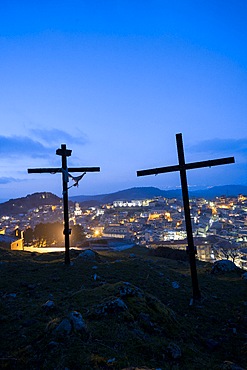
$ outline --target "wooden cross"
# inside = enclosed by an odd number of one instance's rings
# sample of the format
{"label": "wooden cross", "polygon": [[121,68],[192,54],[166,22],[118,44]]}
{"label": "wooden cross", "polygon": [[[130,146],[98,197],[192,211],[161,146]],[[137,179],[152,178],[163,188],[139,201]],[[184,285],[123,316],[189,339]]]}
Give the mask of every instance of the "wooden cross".
{"label": "wooden cross", "polygon": [[42,168],[28,169],[28,173],[62,173],[63,183],[63,197],[64,219],[64,226],[65,248],[65,264],[70,266],[69,243],[69,235],[72,233],[69,227],[68,204],[68,188],[67,184],[68,182],[69,172],[99,172],[101,167],[83,167],[73,168],[67,167],[67,157],[71,156],[72,150],[66,149],[66,144],[62,144],[60,148],[56,150],[56,154],[62,157],[62,168]]}
{"label": "wooden cross", "polygon": [[185,220],[186,226],[188,249],[192,283],[193,295],[193,300],[200,300],[201,296],[198,283],[195,253],[196,255],[196,249],[194,245],[190,212],[189,199],[189,194],[188,190],[186,170],[191,169],[227,164],[235,162],[234,157],[231,157],[205,161],[189,163],[185,163],[184,151],[183,147],[182,134],[176,134],[176,138],[178,157],[178,165],[164,167],[137,171],[137,176],[153,175],[170,172],[179,171],[180,173],[181,184],[183,200]]}

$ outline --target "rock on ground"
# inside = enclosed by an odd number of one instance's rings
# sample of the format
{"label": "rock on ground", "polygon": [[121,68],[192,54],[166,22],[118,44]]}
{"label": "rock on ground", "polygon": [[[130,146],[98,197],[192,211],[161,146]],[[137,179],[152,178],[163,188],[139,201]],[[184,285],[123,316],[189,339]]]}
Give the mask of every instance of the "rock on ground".
{"label": "rock on ground", "polygon": [[238,268],[232,261],[228,260],[221,260],[217,261],[213,264],[212,271],[210,272],[215,273],[226,272],[230,272],[238,270]]}

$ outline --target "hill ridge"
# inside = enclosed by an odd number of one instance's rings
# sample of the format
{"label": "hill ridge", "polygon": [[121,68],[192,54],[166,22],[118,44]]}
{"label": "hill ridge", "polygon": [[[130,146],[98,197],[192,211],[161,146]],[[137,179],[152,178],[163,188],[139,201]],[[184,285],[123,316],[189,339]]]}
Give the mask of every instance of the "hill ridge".
{"label": "hill ridge", "polygon": [[[116,200],[137,200],[161,196],[168,198],[182,198],[181,189],[162,190],[156,187],[134,187],[107,194],[89,195],[70,196],[70,200],[76,202],[94,201],[103,202],[112,202]],[[204,197],[208,199],[213,198],[217,196],[221,196],[225,195],[230,196],[236,196],[240,194],[247,195],[247,186],[241,185],[224,185],[222,186],[214,186],[209,188],[198,190],[190,190],[189,188],[190,197]]]}
{"label": "hill ridge", "polygon": [[[134,187],[125,189],[111,193],[105,194],[69,196],[69,202],[80,202],[86,205],[97,205],[109,203],[119,200],[129,201],[134,200],[151,199],[160,196],[166,198],[182,198],[181,189],[162,190],[156,187]],[[0,215],[14,215],[24,213],[33,208],[43,205],[61,205],[62,199],[56,195],[50,192],[37,192],[23,197],[12,199],[0,204]],[[226,185],[222,186],[214,186],[206,189],[198,190],[189,190],[190,196],[192,198],[196,197],[200,198],[211,199],[217,196],[237,196],[240,194],[247,196],[247,186],[241,185]]]}

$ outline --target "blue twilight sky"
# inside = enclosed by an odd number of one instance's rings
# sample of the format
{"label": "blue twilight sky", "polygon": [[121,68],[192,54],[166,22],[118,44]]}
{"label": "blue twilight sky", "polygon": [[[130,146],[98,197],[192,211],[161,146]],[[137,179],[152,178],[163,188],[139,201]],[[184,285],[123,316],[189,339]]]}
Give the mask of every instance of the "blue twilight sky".
{"label": "blue twilight sky", "polygon": [[136,176],[136,170],[177,164],[175,133],[183,133],[185,157],[188,162],[234,156],[236,164],[188,171],[189,186],[206,186],[226,184],[247,184],[247,0],[241,0],[151,0],[46,0],[38,1],[0,0],[0,153],[1,157],[0,174],[0,199],[9,199],[40,191],[51,191],[61,197],[61,175],[27,174],[27,168],[42,167],[61,167],[61,158],[54,153],[64,142],[72,151],[72,156],[68,160],[68,166],[101,166],[101,173],[88,173],[80,183],[79,188],[73,187],[69,195],[108,193],[136,186],[155,186],[162,189],[178,187],[180,183],[178,173],[141,177]]}

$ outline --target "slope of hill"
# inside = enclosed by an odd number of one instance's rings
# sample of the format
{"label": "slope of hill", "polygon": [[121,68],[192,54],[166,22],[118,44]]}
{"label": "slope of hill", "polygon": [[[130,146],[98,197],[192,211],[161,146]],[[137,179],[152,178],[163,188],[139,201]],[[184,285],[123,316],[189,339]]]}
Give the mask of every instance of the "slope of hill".
{"label": "slope of hill", "polygon": [[237,196],[240,195],[238,194],[247,195],[247,186],[239,185],[227,185],[223,186],[216,186],[202,190],[199,190],[191,192],[191,196],[198,197],[203,197],[207,199],[210,199],[215,197],[224,196]]}
{"label": "slope of hill", "polygon": [[15,199],[11,199],[8,201],[1,204],[0,205],[0,216],[5,215],[14,215],[26,213],[29,210],[44,205],[57,205],[61,204],[61,199],[55,195],[49,192],[41,192],[43,193],[38,193],[30,194],[25,197],[23,197]]}
{"label": "slope of hill", "polygon": [[164,191],[154,187],[135,187],[133,188],[127,189],[108,194],[90,195],[83,195],[73,196],[69,198],[71,201],[78,202],[82,202],[88,204],[93,201],[95,206],[97,204],[102,204],[111,203],[116,200],[128,200],[128,201],[136,199],[143,199],[152,198],[158,196],[163,196]]}
{"label": "slope of hill", "polygon": [[150,256],[147,248],[136,247],[120,252],[100,252],[87,259],[79,255],[80,251],[71,250],[71,266],[63,265],[64,253],[45,254],[0,250],[1,257],[0,272],[0,311],[1,321],[0,342],[0,369],[32,370],[36,369],[111,370],[152,370],[157,369],[206,370],[247,369],[246,331],[247,327],[246,306],[247,302],[246,283],[240,271],[220,275],[210,274],[212,265],[198,262],[198,273],[199,283],[202,294],[202,300],[192,307],[189,303],[191,296],[191,281],[188,263],[159,257]]}
{"label": "slope of hill", "polygon": [[86,201],[93,200],[97,201],[101,203],[108,203],[112,202],[116,200],[124,200],[128,201],[138,199],[138,200],[145,199],[150,199],[158,196],[169,197],[175,197],[180,194],[180,190],[173,190],[167,191],[154,187],[134,187],[131,188],[112,193],[108,194],[95,195],[91,196],[86,196],[82,195],[70,197],[72,201],[82,202]]}

